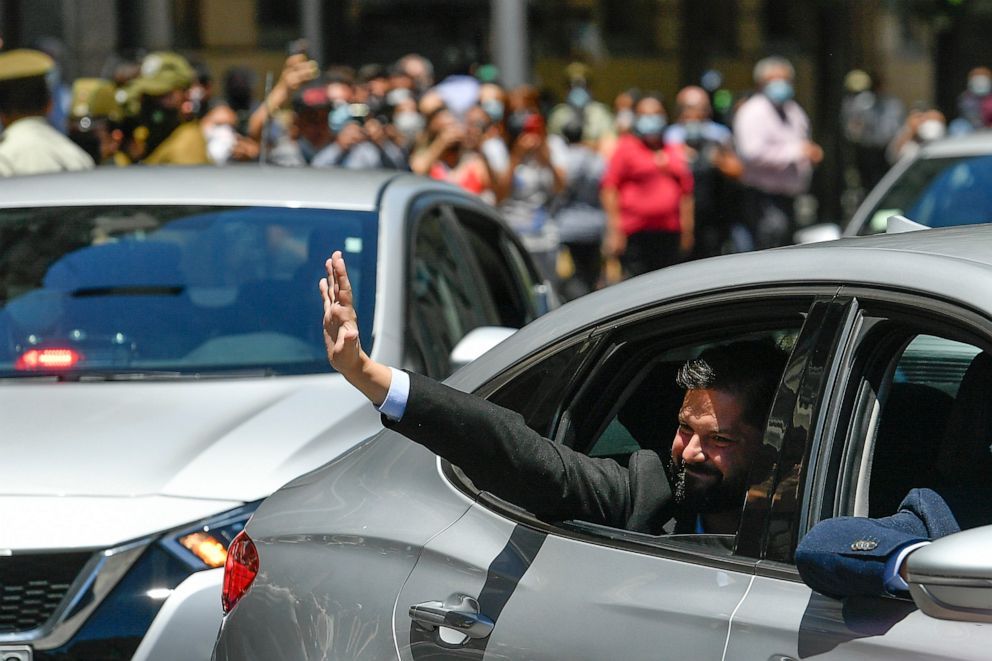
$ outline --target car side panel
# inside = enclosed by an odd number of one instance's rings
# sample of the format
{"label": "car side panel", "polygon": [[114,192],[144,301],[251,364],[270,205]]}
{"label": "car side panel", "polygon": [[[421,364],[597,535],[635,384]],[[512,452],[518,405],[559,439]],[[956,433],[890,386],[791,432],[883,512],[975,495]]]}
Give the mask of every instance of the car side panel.
{"label": "car side panel", "polygon": [[357,659],[396,658],[396,649],[390,634],[396,593],[409,576],[424,543],[464,514],[471,501],[441,482],[436,455],[388,430],[359,446],[349,454],[291,482],[265,501],[245,528],[259,552],[259,574],[248,591],[224,619],[213,658],[235,661],[294,659]]}
{"label": "car side panel", "polygon": [[992,643],[992,625],[940,620],[924,615],[911,601],[877,597],[866,597],[838,600],[815,593],[801,582],[769,577],[758,576],[733,620],[726,659],[783,659],[814,658],[829,661],[872,659],[922,659],[969,660],[988,659]]}
{"label": "car side panel", "polygon": [[[628,551],[550,534],[519,525],[475,504],[463,518],[432,540],[400,594],[396,610],[396,630],[402,659],[525,659],[542,660],[579,659],[599,660],[619,656],[625,659],[691,658],[719,659],[723,653],[730,617],[746,591],[752,575]],[[446,649],[435,636],[418,631],[407,613],[410,606],[427,601],[439,601],[459,592],[478,599],[481,612],[496,622],[489,638]]]}

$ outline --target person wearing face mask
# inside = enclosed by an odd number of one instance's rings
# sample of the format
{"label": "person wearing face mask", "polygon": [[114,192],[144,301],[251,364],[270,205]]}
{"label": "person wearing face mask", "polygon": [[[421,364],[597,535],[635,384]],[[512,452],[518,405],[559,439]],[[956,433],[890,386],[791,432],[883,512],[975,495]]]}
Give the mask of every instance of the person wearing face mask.
{"label": "person wearing face mask", "polygon": [[576,113],[580,116],[582,124],[582,142],[606,155],[611,151],[615,143],[614,117],[608,106],[594,99],[591,90],[592,85],[591,72],[587,65],[574,61],[565,69],[567,89],[565,101],[555,106],[548,115],[548,130],[551,135],[562,136],[564,127],[572,120]]}
{"label": "person wearing face mask", "polygon": [[794,70],[789,60],[773,56],[758,61],[754,69],[754,80],[760,90],[740,106],[734,118],[733,129],[738,154],[744,165],[742,181],[745,187],[744,203],[748,234],[738,232],[737,250],[770,248],[790,244],[795,230],[795,198],[808,191],[814,167],[822,161],[823,149],[811,140],[809,117],[794,99]]}
{"label": "person wearing face mask", "polygon": [[947,125],[943,113],[926,105],[917,103],[911,110],[901,131],[893,139],[887,148],[887,154],[891,163],[915,154],[923,144],[945,137],[947,133]]}
{"label": "person wearing face mask", "polygon": [[206,140],[198,120],[192,119],[187,121],[183,114],[183,106],[188,102],[188,91],[195,77],[195,71],[185,58],[174,52],[152,52],[142,60],[140,75],[131,82],[131,95],[140,100],[136,127],[132,132],[136,160],[146,165],[198,165],[211,163],[208,153]]}
{"label": "person wearing face mask", "polygon": [[992,69],[985,66],[978,66],[969,71],[967,81],[967,87],[957,99],[959,116],[952,121],[948,127],[950,135],[962,135],[990,127],[985,119],[992,107]]}
{"label": "person wearing face mask", "polygon": [[603,250],[608,257],[619,257],[625,277],[631,277],[676,263],[681,255],[690,253],[694,242],[694,180],[685,156],[684,145],[676,143],[665,145],[664,138],[667,116],[660,96],[648,93],[634,107],[635,117],[630,134],[620,135],[601,184],[601,201],[608,218]]}
{"label": "person wearing face mask", "polygon": [[687,86],[676,95],[677,121],[668,128],[665,135],[666,142],[683,144],[694,177],[695,223],[695,244],[691,257],[698,258],[721,254],[728,235],[730,226],[737,213],[737,182],[744,169],[734,149],[733,138],[729,128],[712,120],[712,109],[708,93],[701,86]]}

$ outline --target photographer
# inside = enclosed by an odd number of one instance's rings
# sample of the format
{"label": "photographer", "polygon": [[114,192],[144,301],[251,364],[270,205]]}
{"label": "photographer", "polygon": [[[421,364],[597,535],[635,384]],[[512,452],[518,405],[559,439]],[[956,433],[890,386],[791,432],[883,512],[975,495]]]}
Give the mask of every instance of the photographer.
{"label": "photographer", "polygon": [[386,141],[380,121],[370,117],[368,105],[361,103],[340,104],[331,111],[328,121],[332,135],[332,142],[315,155],[311,164],[315,167],[342,167],[350,169],[371,169],[383,167],[383,162],[380,150],[370,138],[370,133]]}
{"label": "photographer", "polygon": [[416,149],[410,159],[410,166],[415,173],[429,176],[435,179],[447,181],[478,195],[491,196],[493,188],[488,166],[480,153],[467,145],[465,128],[446,107],[442,107],[428,117],[426,129],[421,146]]}

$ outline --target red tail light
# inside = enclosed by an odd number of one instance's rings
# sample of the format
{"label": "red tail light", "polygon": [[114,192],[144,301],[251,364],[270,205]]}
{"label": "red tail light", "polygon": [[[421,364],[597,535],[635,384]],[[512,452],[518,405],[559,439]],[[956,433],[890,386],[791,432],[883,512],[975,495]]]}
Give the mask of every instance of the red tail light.
{"label": "red tail light", "polygon": [[43,349],[31,349],[22,354],[15,363],[15,369],[22,370],[66,369],[74,366],[82,359],[81,355],[72,349],[64,348],[47,348]]}
{"label": "red tail light", "polygon": [[232,541],[229,547],[225,567],[222,597],[222,604],[224,613],[228,613],[248,590],[257,575],[259,565],[256,547],[245,531],[241,531]]}

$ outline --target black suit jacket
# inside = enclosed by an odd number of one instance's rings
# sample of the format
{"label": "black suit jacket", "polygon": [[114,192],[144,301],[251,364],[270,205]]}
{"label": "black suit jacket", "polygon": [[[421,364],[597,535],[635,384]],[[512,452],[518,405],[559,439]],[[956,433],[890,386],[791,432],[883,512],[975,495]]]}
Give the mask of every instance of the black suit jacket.
{"label": "black suit jacket", "polygon": [[383,424],[431,450],[460,468],[479,488],[525,508],[540,518],[548,521],[579,520],[650,534],[660,534],[675,515],[671,488],[662,457],[654,451],[642,450],[632,454],[627,468],[610,459],[593,458],[544,438],[527,426],[519,414],[472,395],[460,392],[421,375],[410,373],[410,393],[402,420],[394,421],[383,416]]}

